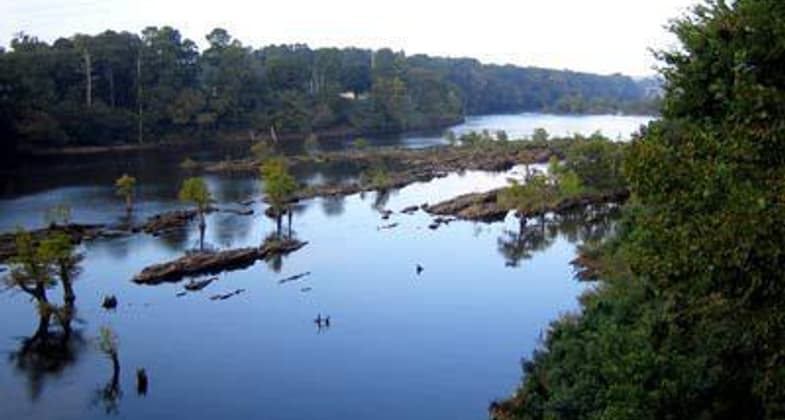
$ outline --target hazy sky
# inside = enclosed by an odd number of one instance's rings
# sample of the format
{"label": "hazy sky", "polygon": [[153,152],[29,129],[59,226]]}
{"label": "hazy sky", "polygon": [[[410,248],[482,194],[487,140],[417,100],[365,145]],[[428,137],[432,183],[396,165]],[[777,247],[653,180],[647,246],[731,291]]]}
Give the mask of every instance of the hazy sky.
{"label": "hazy sky", "polygon": [[204,35],[217,26],[223,27],[245,44],[256,47],[273,43],[306,43],[313,47],[328,46],[388,47],[405,50],[407,54],[422,53],[433,55],[475,57],[484,62],[517,64],[606,73],[620,72],[633,75],[652,74],[653,59],[647,48],[672,45],[673,40],[663,27],[669,19],[685,12],[697,0],[511,0],[453,1],[409,0],[292,0],[254,1],[232,0],[210,1],[180,0],[0,0],[0,45],[7,45],[15,32],[23,31],[48,41],[79,32],[93,34],[109,29],[137,32],[149,25],[171,25],[204,47]]}

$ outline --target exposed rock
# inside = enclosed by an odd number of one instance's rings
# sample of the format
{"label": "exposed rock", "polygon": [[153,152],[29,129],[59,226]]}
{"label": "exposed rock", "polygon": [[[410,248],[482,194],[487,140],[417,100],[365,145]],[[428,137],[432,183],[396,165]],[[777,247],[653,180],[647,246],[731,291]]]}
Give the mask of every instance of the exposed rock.
{"label": "exposed rock", "polygon": [[308,243],[292,239],[279,241],[271,241],[260,247],[253,247],[214,252],[203,252],[184,256],[176,260],[147,267],[134,277],[133,281],[140,284],[159,284],[163,282],[176,282],[187,276],[195,276],[205,274],[215,274],[223,271],[244,268],[249,266],[262,259],[277,255],[283,255],[296,251]]}
{"label": "exposed rock", "polygon": [[[428,207],[427,211],[431,214],[442,215],[451,215],[460,219],[478,221],[491,222],[503,220],[511,209],[500,206],[497,202],[497,195],[503,189],[498,189],[486,192],[465,194]],[[616,202],[624,202],[629,196],[629,192],[625,190],[587,194],[581,196],[565,199],[547,209],[548,212],[562,213],[575,208],[589,205]],[[519,217],[531,217],[537,214],[518,214]]]}
{"label": "exposed rock", "polygon": [[387,230],[392,229],[398,226],[400,224],[396,223],[391,223],[393,224],[384,225],[377,228],[377,230]]}
{"label": "exposed rock", "polygon": [[138,228],[145,233],[151,234],[156,236],[166,231],[182,227],[186,225],[197,216],[197,210],[175,210],[151,216],[145,223]]}
{"label": "exposed rock", "polygon": [[383,220],[387,220],[390,218],[393,213],[391,210],[384,209],[386,210],[380,210],[381,216],[381,217]]}
{"label": "exposed rock", "polygon": [[[314,185],[305,187],[293,197],[293,201],[323,196],[344,196],[366,191],[385,190],[400,188],[415,182],[423,182],[445,176],[449,173],[470,170],[505,171],[518,164],[544,163],[558,152],[547,148],[534,147],[524,142],[514,142],[501,147],[450,147],[421,149],[379,148],[367,151],[359,151],[355,150],[330,152],[309,156],[302,155],[286,157],[291,166],[320,164],[349,165],[361,171],[380,167],[390,169],[383,182],[358,182],[343,184]],[[260,162],[253,160],[242,160],[238,161],[226,161],[205,165],[204,170],[210,172],[257,172]]]}
{"label": "exposed rock", "polygon": [[500,189],[487,192],[465,194],[454,198],[428,207],[426,211],[431,214],[438,215],[452,215],[459,219],[491,222],[503,220],[509,209],[501,208],[497,203],[497,195]]}
{"label": "exposed rock", "polygon": [[106,296],[103,301],[101,306],[105,309],[109,310],[117,308],[118,302],[117,298],[113,295],[111,296]]}
{"label": "exposed rock", "polygon": [[414,205],[406,207],[400,211],[402,212],[400,213],[408,214],[410,215],[416,212],[420,209],[420,206]]}

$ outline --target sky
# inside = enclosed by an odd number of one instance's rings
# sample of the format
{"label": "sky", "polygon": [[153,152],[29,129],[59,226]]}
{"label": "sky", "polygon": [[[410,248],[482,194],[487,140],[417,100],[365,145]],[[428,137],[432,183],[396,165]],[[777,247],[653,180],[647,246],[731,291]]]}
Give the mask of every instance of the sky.
{"label": "sky", "polygon": [[233,0],[210,1],[184,0],[0,0],[0,45],[7,46],[16,32],[23,31],[48,42],[77,33],[95,34],[107,29],[139,32],[146,26],[173,26],[202,47],[206,44],[203,36],[216,27],[222,27],[245,45],[255,47],[273,44],[305,43],[312,47],[351,46],[376,49],[386,47],[412,54],[421,53],[442,56],[476,58],[485,63],[510,64],[592,72],[601,74],[620,73],[636,76],[652,75],[656,64],[649,49],[675,47],[675,41],[664,27],[670,19],[684,14],[698,0],[512,0],[452,1],[432,0],[259,0],[255,1]]}

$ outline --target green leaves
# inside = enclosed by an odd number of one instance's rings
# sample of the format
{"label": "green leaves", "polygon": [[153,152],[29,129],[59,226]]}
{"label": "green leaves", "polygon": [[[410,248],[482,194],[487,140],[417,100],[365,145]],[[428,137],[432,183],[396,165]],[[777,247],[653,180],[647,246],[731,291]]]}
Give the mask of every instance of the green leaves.
{"label": "green leaves", "polygon": [[198,207],[200,211],[205,211],[212,199],[211,194],[203,178],[191,177],[184,181],[178,194],[178,198],[180,201],[193,203]]}
{"label": "green leaves", "polygon": [[263,187],[268,200],[273,207],[280,211],[288,204],[299,187],[295,179],[289,172],[285,161],[281,158],[274,158],[266,161],[261,165],[260,170],[261,179],[264,183]]}

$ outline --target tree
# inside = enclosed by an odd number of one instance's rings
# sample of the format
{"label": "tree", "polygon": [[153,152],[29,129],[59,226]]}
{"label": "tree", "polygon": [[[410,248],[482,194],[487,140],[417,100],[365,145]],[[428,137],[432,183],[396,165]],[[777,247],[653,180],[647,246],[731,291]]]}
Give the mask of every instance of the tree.
{"label": "tree", "polygon": [[497,201],[502,207],[516,210],[520,219],[520,229],[522,233],[526,223],[526,217],[539,216],[544,227],[544,218],[546,213],[555,204],[557,197],[556,192],[553,186],[549,184],[548,179],[545,175],[537,173],[527,178],[526,183],[521,183],[513,179],[510,180],[510,186],[500,192],[497,197]]}
{"label": "tree", "polygon": [[133,209],[133,198],[136,182],[136,178],[132,177],[127,174],[123,174],[122,176],[115,181],[115,186],[116,194],[124,198],[126,207],[126,212],[130,214]]}
{"label": "tree", "polygon": [[49,311],[49,303],[46,290],[55,285],[51,254],[47,252],[37,243],[29,232],[21,230],[16,233],[15,243],[16,255],[10,259],[10,270],[4,279],[8,287],[17,288],[29,295],[36,300],[40,311]]}
{"label": "tree", "polygon": [[362,151],[366,149],[370,146],[370,144],[367,139],[361,138],[356,138],[352,143],[353,148],[354,148],[359,151]]}
{"label": "tree", "polygon": [[785,81],[780,68],[785,59],[785,39],[771,34],[782,33],[785,3],[774,0],[738,0],[730,4],[720,0],[698,5],[691,14],[673,22],[671,28],[682,44],[676,49],[659,53],[666,81],[662,120],[651,123],[631,145],[622,165],[633,196],[618,235],[605,243],[600,254],[602,284],[582,298],[580,315],[556,320],[541,348],[524,365],[525,381],[512,400],[491,406],[498,418],[749,418],[773,419],[785,417],[785,374],[782,347],[785,337],[785,320],[780,313],[785,300],[783,239],[785,235],[785,158],[781,152],[785,146]]}
{"label": "tree", "polygon": [[288,213],[289,221],[288,238],[292,237],[291,220],[292,218],[291,203],[294,193],[298,190],[298,185],[295,179],[289,172],[285,161],[279,157],[275,159],[271,159],[263,163],[260,168],[260,173],[263,184],[263,188],[275,216],[277,225],[277,235],[279,239],[281,234],[282,216],[284,213]]}
{"label": "tree", "polygon": [[62,232],[56,232],[43,239],[38,246],[38,252],[43,260],[49,262],[53,266],[51,271],[56,272],[59,279],[63,287],[63,295],[66,306],[72,306],[76,298],[73,288],[73,282],[75,278],[81,271],[79,264],[82,259],[82,255],[78,254],[74,245],[69,236]]}
{"label": "tree", "polygon": [[206,225],[205,215],[212,200],[211,194],[204,179],[196,177],[191,177],[184,181],[178,194],[179,201],[191,203],[195,205],[199,222],[200,242],[200,249],[204,250],[204,236]]}
{"label": "tree", "polygon": [[537,143],[543,143],[547,142],[550,136],[549,135],[548,131],[546,129],[539,127],[541,128],[536,128],[533,132],[531,138],[531,140]]}

